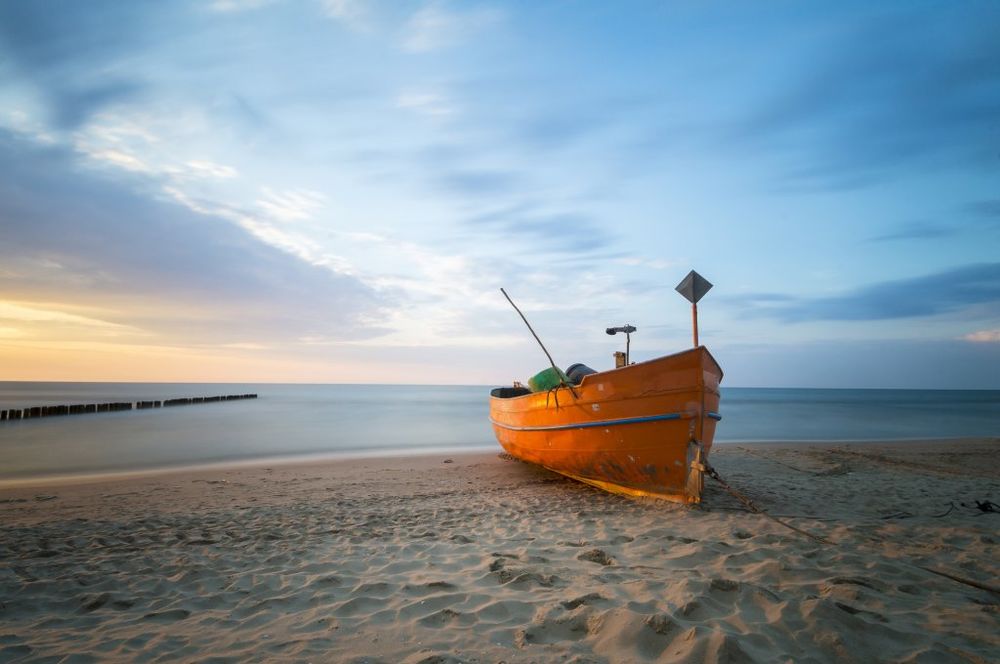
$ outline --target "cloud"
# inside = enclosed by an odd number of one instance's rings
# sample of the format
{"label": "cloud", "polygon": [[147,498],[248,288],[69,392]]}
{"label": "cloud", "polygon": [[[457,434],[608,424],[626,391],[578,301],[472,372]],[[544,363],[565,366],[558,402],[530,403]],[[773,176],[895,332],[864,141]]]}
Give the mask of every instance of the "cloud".
{"label": "cloud", "polygon": [[[932,340],[890,339],[877,341],[832,340],[759,345],[714,345],[711,350],[726,371],[726,385],[731,386],[790,388],[790,387],[856,389],[1000,389],[1000,376],[995,368],[1000,362],[1000,344],[968,344],[959,340]],[[994,410],[984,408],[981,412],[984,426],[997,419]]]}
{"label": "cloud", "polygon": [[993,21],[973,13],[938,16],[933,21],[911,12],[900,12],[818,43],[818,54],[801,58],[801,73],[791,77],[791,85],[736,123],[730,137],[783,158],[787,187],[836,189],[862,187],[895,175],[900,167],[934,168],[938,166],[995,167],[997,146],[994,120],[1000,113],[1000,42]]}
{"label": "cloud", "polygon": [[122,65],[123,55],[142,48],[143,42],[171,32],[175,22],[169,18],[168,8],[103,0],[81,3],[70,0],[54,3],[20,2],[0,3],[0,54],[10,67],[9,71],[24,85],[36,91],[45,105],[49,119],[58,130],[74,129],[101,110],[142,97],[147,90],[146,82]]}
{"label": "cloud", "polygon": [[531,204],[520,204],[467,218],[465,224],[467,228],[480,231],[485,230],[507,239],[512,239],[529,246],[532,252],[564,252],[568,253],[589,252],[605,248],[612,243],[612,238],[595,218],[582,213],[569,211],[553,212],[542,210]]}
{"label": "cloud", "polygon": [[126,326],[102,320],[98,318],[81,315],[60,310],[44,303],[28,303],[5,301],[0,301],[0,321],[11,322],[38,322],[64,324],[120,330]]}
{"label": "cloud", "polygon": [[52,100],[50,111],[53,124],[59,129],[70,129],[78,127],[100,110],[120,103],[135,100],[147,87],[136,81],[122,81],[105,83],[81,84],[76,89],[70,88],[51,89],[49,93]]}
{"label": "cloud", "polygon": [[972,233],[981,234],[985,232],[1000,231],[1000,200],[983,200],[969,203],[959,207],[947,222],[911,221],[897,226],[892,230],[869,239],[873,242],[886,242],[943,238]]}
{"label": "cloud", "polygon": [[[526,147],[542,151],[564,148],[586,139],[608,133],[620,126],[635,126],[635,117],[640,113],[640,104],[633,100],[613,98],[600,98],[573,99],[573,103],[566,105],[564,99],[557,105],[535,110],[514,121],[513,126],[513,137]],[[543,92],[539,98],[549,98]]]}
{"label": "cloud", "polygon": [[985,263],[965,266],[922,277],[882,282],[863,287],[839,296],[814,298],[798,298],[769,294],[752,294],[742,298],[744,309],[749,316],[774,318],[786,322],[796,322],[826,320],[843,321],[870,321],[932,316],[966,310],[974,306],[985,305],[987,315],[1000,315],[1000,263]]}
{"label": "cloud", "polygon": [[[341,257],[328,252],[321,245],[304,233],[286,227],[296,221],[312,218],[312,202],[307,198],[307,210],[295,202],[275,203],[263,208],[270,211],[270,218],[263,218],[254,212],[214,200],[193,197],[181,190],[171,186],[166,186],[162,189],[171,199],[198,214],[232,222],[255,238],[311,265],[329,270],[337,274],[346,275],[353,272],[349,263]],[[272,221],[277,221],[281,227],[275,225]],[[265,192],[271,191],[265,187]]]}
{"label": "cloud", "polygon": [[470,170],[451,171],[438,177],[437,182],[444,189],[450,192],[468,196],[491,195],[512,191],[519,181],[518,175],[512,171],[488,170]]}
{"label": "cloud", "polygon": [[[164,125],[173,122],[160,116],[135,113],[128,117],[117,114],[101,113],[72,134],[70,143],[75,151],[84,156],[96,165],[145,174],[154,179],[170,182],[173,188],[184,188],[202,183],[233,180],[240,174],[234,167],[206,158],[189,158],[190,149],[170,139],[170,127]],[[166,132],[163,140],[156,132]],[[25,136],[33,137],[28,131]]]}
{"label": "cloud", "polygon": [[324,11],[328,17],[341,22],[353,29],[360,30],[367,28],[369,17],[369,3],[364,0],[321,0]]}
{"label": "cloud", "polygon": [[968,209],[975,214],[991,218],[1000,218],[1000,199],[992,199],[973,202],[968,205]]}
{"label": "cloud", "polygon": [[981,343],[1000,343],[1000,328],[995,329],[989,329],[977,331],[963,336],[962,339],[972,342]]}
{"label": "cloud", "polygon": [[925,222],[916,221],[904,224],[889,232],[870,238],[874,242],[884,242],[940,238],[955,235],[959,229],[953,226],[947,226]]}
{"label": "cloud", "polygon": [[131,177],[105,178],[77,166],[74,153],[58,147],[39,148],[0,131],[0,170],[7,174],[0,183],[0,265],[5,266],[0,281],[0,299],[34,302],[76,302],[112,311],[100,320],[172,336],[175,340],[227,343],[290,339],[314,333],[343,339],[380,333],[377,322],[386,299],[358,279],[306,261],[261,240],[225,218],[152,197],[148,181]]}
{"label": "cloud", "polygon": [[455,114],[456,110],[446,97],[438,93],[414,90],[409,90],[400,93],[396,100],[397,107],[414,111],[423,115],[434,117],[447,117]]}
{"label": "cloud", "polygon": [[223,13],[236,13],[258,9],[274,2],[276,0],[212,0],[208,6],[211,11]]}
{"label": "cloud", "polygon": [[684,264],[684,261],[659,259],[649,259],[644,257],[632,255],[630,255],[614,259],[616,263],[630,267],[640,267],[658,270],[664,270],[670,268],[675,268]]}
{"label": "cloud", "polygon": [[230,93],[214,100],[209,109],[214,117],[212,118],[217,125],[225,127],[230,131],[239,136],[240,140],[251,139],[258,142],[262,137],[273,140],[280,131],[274,120],[259,106],[249,100],[246,96],[234,93]]}
{"label": "cloud", "polygon": [[226,179],[237,177],[238,173],[235,168],[228,166],[211,162],[206,160],[191,160],[185,164],[193,172],[198,175],[202,175],[213,178]]}
{"label": "cloud", "polygon": [[321,193],[304,189],[297,189],[285,191],[277,191],[265,186],[262,190],[262,197],[256,201],[257,206],[270,218],[285,223],[311,219],[319,209],[323,207],[326,197]]}
{"label": "cloud", "polygon": [[401,41],[401,48],[405,51],[416,53],[424,53],[454,46],[471,38],[477,33],[501,20],[503,16],[498,10],[489,8],[475,8],[463,10],[450,10],[441,2],[430,2],[416,12],[404,26],[404,34]]}
{"label": "cloud", "polygon": [[131,154],[117,150],[107,149],[92,151],[89,156],[96,160],[105,162],[123,169],[135,172],[148,173],[152,172],[153,168],[139,158]]}

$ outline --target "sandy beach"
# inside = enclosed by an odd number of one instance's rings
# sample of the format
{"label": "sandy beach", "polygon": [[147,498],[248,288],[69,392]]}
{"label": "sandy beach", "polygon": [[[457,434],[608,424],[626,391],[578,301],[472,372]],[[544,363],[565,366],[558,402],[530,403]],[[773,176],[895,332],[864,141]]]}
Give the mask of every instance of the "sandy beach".
{"label": "sandy beach", "polygon": [[1000,595],[927,571],[927,567],[988,586],[1000,585],[1000,514],[980,512],[974,501],[1000,501],[1000,439],[871,444],[717,444],[710,460],[728,482],[781,520],[831,542],[823,544],[746,509],[717,484],[708,480],[704,504],[695,507],[617,497],[495,453],[231,468],[74,484],[0,489],[0,661],[185,661],[512,662],[773,662],[988,662],[1000,659]]}

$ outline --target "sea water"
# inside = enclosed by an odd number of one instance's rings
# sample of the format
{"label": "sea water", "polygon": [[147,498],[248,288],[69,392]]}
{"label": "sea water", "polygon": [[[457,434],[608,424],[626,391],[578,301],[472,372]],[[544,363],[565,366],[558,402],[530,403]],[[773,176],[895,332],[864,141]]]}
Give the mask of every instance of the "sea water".
{"label": "sea water", "polygon": [[[0,409],[257,393],[259,398],[146,410],[63,416],[0,423],[0,481],[51,475],[108,473],[266,459],[420,454],[499,449],[488,421],[488,386],[463,386],[74,383],[0,382]],[[862,441],[1000,435],[1000,391],[768,389],[723,387],[716,442],[853,440]]]}

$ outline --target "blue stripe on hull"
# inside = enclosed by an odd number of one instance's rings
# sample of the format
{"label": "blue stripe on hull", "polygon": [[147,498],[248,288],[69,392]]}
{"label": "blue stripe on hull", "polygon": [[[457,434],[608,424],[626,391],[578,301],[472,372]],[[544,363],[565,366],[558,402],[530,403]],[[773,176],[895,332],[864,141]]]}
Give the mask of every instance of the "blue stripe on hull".
{"label": "blue stripe on hull", "polygon": [[518,431],[549,431],[613,426],[642,423],[655,421],[676,420],[683,419],[684,415],[680,413],[670,413],[661,415],[648,416],[591,422],[585,422],[562,425],[531,427],[522,427],[504,424],[497,421],[491,418],[491,423],[502,428]]}

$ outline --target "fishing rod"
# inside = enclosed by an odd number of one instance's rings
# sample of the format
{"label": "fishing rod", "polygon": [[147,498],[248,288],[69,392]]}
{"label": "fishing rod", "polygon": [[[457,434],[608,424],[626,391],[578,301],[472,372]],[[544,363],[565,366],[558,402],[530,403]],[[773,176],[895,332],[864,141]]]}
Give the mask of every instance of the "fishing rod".
{"label": "fishing rod", "polygon": [[562,385],[568,388],[575,398],[578,396],[572,386],[565,382],[562,377],[563,373],[554,362],[553,358],[546,348],[541,340],[535,332],[525,316],[513,301],[504,288],[501,287],[500,290],[511,305],[520,316],[549,360],[550,364],[555,371]]}

